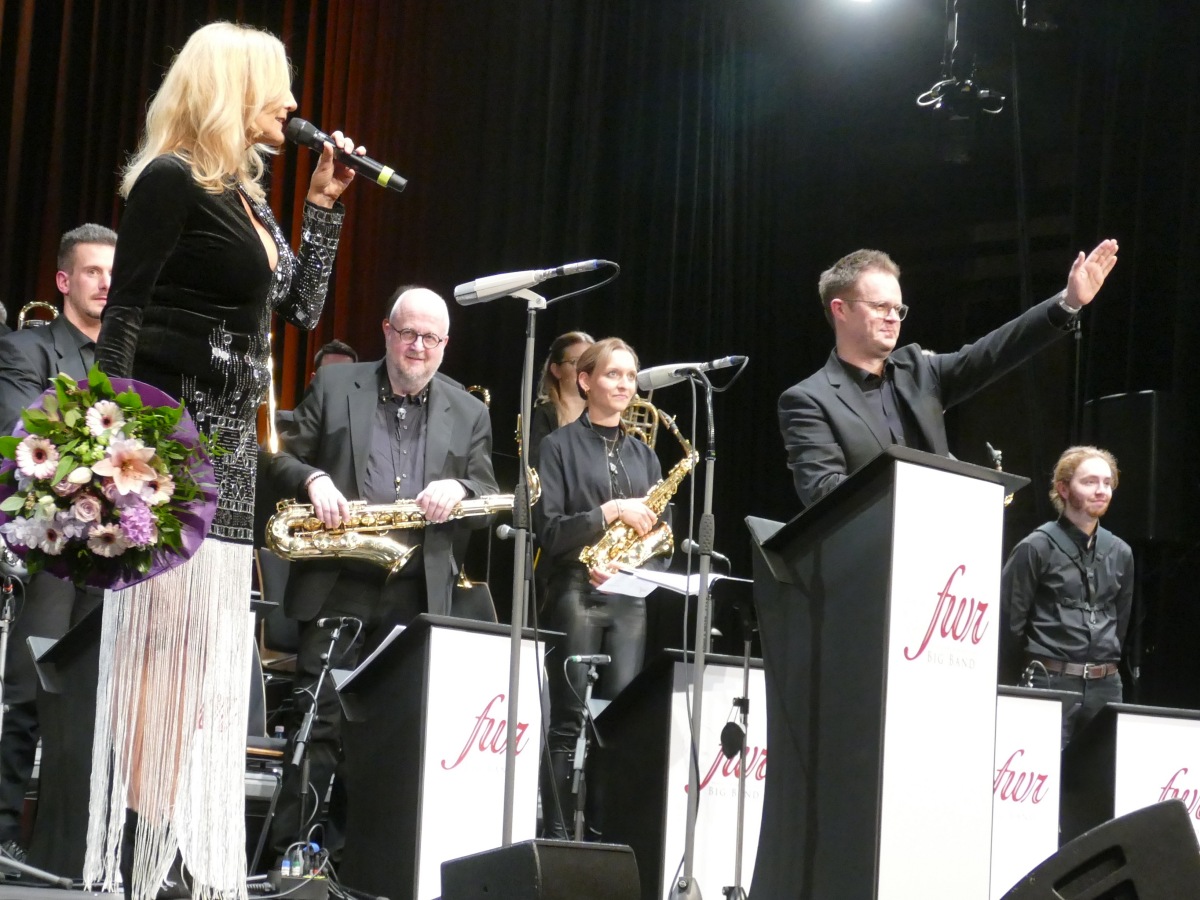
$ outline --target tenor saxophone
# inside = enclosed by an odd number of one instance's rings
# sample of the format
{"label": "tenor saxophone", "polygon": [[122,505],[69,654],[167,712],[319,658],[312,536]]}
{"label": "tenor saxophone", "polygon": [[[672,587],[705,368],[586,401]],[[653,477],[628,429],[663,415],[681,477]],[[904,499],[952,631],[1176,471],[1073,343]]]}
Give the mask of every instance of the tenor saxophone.
{"label": "tenor saxophone", "polygon": [[[621,565],[637,568],[653,557],[671,552],[674,544],[671,528],[666,522],[661,522],[645,535],[639,536],[634,528],[617,519],[606,531],[598,542],[583,549],[578,557],[589,569],[610,567]],[[698,461],[698,455],[676,427],[674,419],[656,408],[655,413],[681,444],[685,455],[662,480],[653,485],[643,501],[655,514],[660,516],[686,476]]]}
{"label": "tenor saxophone", "polygon": [[[267,524],[265,539],[267,547],[278,555],[289,560],[344,558],[358,559],[383,567],[393,574],[403,568],[416,549],[392,538],[388,533],[396,530],[424,528],[428,522],[415,500],[403,500],[388,504],[369,504],[364,501],[350,501],[350,516],[338,528],[328,529],[314,514],[312,505],[283,500]],[[513,494],[496,494],[461,500],[450,512],[449,521],[513,510]],[[540,483],[530,485],[531,503],[536,502],[540,494]]]}

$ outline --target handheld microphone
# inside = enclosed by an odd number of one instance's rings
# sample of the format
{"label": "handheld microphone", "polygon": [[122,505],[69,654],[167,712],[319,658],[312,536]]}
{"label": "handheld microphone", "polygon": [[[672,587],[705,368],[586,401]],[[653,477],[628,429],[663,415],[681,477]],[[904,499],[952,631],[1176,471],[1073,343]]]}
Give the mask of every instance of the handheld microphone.
{"label": "handheld microphone", "polygon": [[349,622],[360,623],[359,619],[355,617],[343,616],[339,617],[330,617],[318,619],[316,623],[318,627],[326,627],[330,625],[343,625]]}
{"label": "handheld microphone", "polygon": [[704,363],[680,363],[656,366],[640,371],[637,377],[637,386],[640,391],[650,391],[676,384],[686,380],[694,373],[703,373],[743,365],[748,361],[748,357],[735,355],[725,357]]}
{"label": "handheld microphone", "polygon": [[[686,554],[694,554],[699,555],[701,552],[700,544],[689,538],[685,538],[680,545],[680,549]],[[730,567],[730,561],[728,557],[714,550],[710,552],[710,557]]]}
{"label": "handheld microphone", "polygon": [[516,529],[507,524],[501,524],[496,527],[495,532],[496,537],[501,540],[510,540],[514,538],[516,534]]}
{"label": "handheld microphone", "polygon": [[332,138],[304,119],[295,117],[287,121],[284,133],[286,138],[294,143],[307,147],[319,153],[326,143],[333,144],[337,161],[384,187],[399,192],[404,190],[407,180],[394,171],[391,167],[365,156],[345,152],[334,144]]}
{"label": "handheld microphone", "polygon": [[607,260],[592,259],[563,265],[555,268],[528,270],[483,277],[457,286],[454,291],[455,299],[460,305],[467,306],[496,299],[536,285],[551,278],[593,271],[603,265],[615,265]]}
{"label": "handheld microphone", "polygon": [[594,665],[601,665],[610,664],[612,660],[610,655],[602,654],[594,655],[571,655],[566,658],[566,662],[587,664]]}

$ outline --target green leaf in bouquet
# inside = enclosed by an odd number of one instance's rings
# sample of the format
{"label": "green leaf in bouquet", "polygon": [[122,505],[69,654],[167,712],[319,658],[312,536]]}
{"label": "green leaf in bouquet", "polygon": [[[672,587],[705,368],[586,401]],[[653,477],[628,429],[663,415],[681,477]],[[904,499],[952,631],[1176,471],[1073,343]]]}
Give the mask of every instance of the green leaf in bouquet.
{"label": "green leaf in bouquet", "polygon": [[125,411],[131,411],[141,410],[145,408],[141,398],[132,388],[123,391],[116,396],[115,400]]}
{"label": "green leaf in bouquet", "polygon": [[88,373],[88,384],[92,391],[106,398],[113,396],[113,388],[109,377],[94,363]]}
{"label": "green leaf in bouquet", "polygon": [[64,424],[71,428],[75,428],[83,417],[78,407],[75,407],[65,410],[62,417]]}
{"label": "green leaf in bouquet", "polygon": [[59,410],[69,409],[72,404],[70,397],[70,388],[74,386],[74,382],[67,376],[60,373],[53,381],[57,403],[51,411],[48,397],[43,405],[51,416],[57,416]]}
{"label": "green leaf in bouquet", "polygon": [[26,503],[26,497],[24,494],[16,493],[5,499],[0,505],[0,512],[11,513],[15,513],[21,511]]}
{"label": "green leaf in bouquet", "polygon": [[51,484],[57,484],[70,472],[76,467],[77,461],[73,455],[65,454],[60,457],[59,462],[53,477]]}
{"label": "green leaf in bouquet", "polygon": [[[26,429],[32,434],[44,434],[50,424],[50,420],[45,410],[33,409],[25,409],[22,413],[22,419]],[[53,399],[48,397],[45,402],[49,403]]]}
{"label": "green leaf in bouquet", "polygon": [[22,439],[15,436],[10,435],[8,436],[0,437],[0,456],[9,459],[15,459],[16,449]]}

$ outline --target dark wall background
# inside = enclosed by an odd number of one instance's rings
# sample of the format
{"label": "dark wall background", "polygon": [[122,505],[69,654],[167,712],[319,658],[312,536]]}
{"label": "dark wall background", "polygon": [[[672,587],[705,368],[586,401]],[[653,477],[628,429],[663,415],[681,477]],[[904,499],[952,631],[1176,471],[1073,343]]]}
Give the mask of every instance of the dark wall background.
{"label": "dark wall background", "polygon": [[[1009,97],[1001,115],[980,117],[968,130],[969,162],[948,163],[945,123],[914,100],[938,78],[945,29],[943,0],[853,3],[848,0],[536,0],[356,3],[335,0],[103,2],[0,0],[0,167],[4,180],[0,286],[11,322],[28,299],[52,299],[55,246],[61,232],[85,220],[119,224],[115,172],[135,142],[144,106],[172,55],[196,26],[220,17],[252,22],[280,33],[292,54],[300,113],[328,130],[341,126],[411,180],[401,197],[356,184],[329,308],[311,337],[286,329],[276,336],[282,406],[296,402],[316,347],[334,335],[378,356],[383,300],[401,282],[425,283],[443,292],[474,277],[598,256],[620,262],[621,278],[597,292],[552,307],[539,320],[539,352],[561,331],[576,328],[628,338],[645,365],[742,353],[752,358],[744,377],[718,400],[717,543],[744,570],[749,562],[742,516],[790,517],[797,510],[773,413],[778,393],[822,364],[832,342],[815,297],[816,275],[838,257],[859,245],[886,248],[904,268],[905,338],[935,349],[954,349],[1062,287],[1073,254],[1110,235],[1121,241],[1121,262],[1085,321],[1078,342],[1067,340],[948,416],[952,447],[960,458],[986,465],[985,440],[1004,450],[1005,467],[1035,478],[1007,514],[1010,543],[1050,515],[1042,484],[1057,453],[1077,435],[1081,401],[1113,393],[1153,389],[1177,394],[1184,411],[1167,436],[1183,442],[1200,402],[1185,382],[1198,337],[1194,275],[1200,268],[1200,56],[1200,4],[1184,0],[1062,0],[1062,28],[1037,34],[1015,28],[1007,1],[973,0],[963,8],[979,58],[979,80]],[[1166,541],[1144,548],[1148,699],[1192,705],[1200,700],[1177,664],[1200,627],[1196,587],[1182,576],[1198,554],[1187,522]],[[491,388],[497,453],[511,453],[525,321],[519,300],[456,310],[444,369],[465,382]],[[272,203],[294,229],[312,157],[291,147],[273,167]],[[1183,466],[1160,477],[1158,489],[1194,496],[1197,478]],[[681,386],[654,397],[691,428],[691,399]],[[659,442],[666,467],[679,459],[672,440]],[[492,586],[503,604],[508,582],[494,573]]]}

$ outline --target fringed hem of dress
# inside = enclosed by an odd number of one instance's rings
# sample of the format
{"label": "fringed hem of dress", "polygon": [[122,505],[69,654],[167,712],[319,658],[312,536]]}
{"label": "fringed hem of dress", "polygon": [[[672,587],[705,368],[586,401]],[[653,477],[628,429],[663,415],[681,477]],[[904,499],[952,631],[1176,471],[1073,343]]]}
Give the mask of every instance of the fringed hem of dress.
{"label": "fringed hem of dress", "polygon": [[107,891],[117,890],[122,833],[127,805],[139,811],[133,863],[132,896],[137,900],[153,900],[179,851],[190,879],[193,900],[246,900],[244,800],[245,744],[254,617],[249,610],[252,547],[206,538],[195,556],[183,565],[124,591],[107,594],[104,605],[84,882]]}

